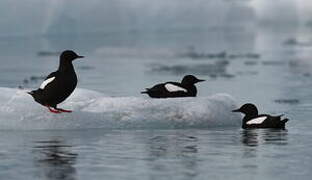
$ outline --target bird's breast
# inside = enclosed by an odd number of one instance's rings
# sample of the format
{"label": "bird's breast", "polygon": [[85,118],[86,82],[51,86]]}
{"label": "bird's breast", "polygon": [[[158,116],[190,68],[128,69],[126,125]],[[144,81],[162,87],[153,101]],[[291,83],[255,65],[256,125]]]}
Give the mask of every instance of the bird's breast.
{"label": "bird's breast", "polygon": [[58,77],[60,78],[61,85],[64,89],[65,90],[69,92],[70,93],[76,88],[77,84],[77,76],[75,72],[72,72],[68,73],[64,73],[63,76]]}

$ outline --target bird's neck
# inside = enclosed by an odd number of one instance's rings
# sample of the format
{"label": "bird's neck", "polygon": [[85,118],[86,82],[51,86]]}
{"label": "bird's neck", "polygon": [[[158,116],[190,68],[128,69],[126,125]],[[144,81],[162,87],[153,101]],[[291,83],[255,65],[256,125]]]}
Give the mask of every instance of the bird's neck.
{"label": "bird's neck", "polygon": [[197,89],[195,85],[193,84],[191,84],[181,83],[182,87],[186,88],[188,92],[191,96],[196,96],[197,94]]}
{"label": "bird's neck", "polygon": [[258,113],[249,113],[251,114],[246,114],[243,120],[246,121],[250,120],[251,119],[256,118],[258,115]]}
{"label": "bird's neck", "polygon": [[186,83],[182,81],[181,84],[182,86],[186,88],[190,88],[195,87],[196,88],[194,84],[192,83]]}
{"label": "bird's neck", "polygon": [[66,61],[60,60],[60,62],[59,66],[58,71],[69,71],[74,70],[74,68],[72,62],[68,61]]}

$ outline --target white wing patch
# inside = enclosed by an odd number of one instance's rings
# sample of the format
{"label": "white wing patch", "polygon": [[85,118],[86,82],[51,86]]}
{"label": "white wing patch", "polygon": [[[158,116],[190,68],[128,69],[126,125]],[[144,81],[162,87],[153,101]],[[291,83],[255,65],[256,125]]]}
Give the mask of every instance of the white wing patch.
{"label": "white wing patch", "polygon": [[180,91],[187,92],[187,90],[181,87],[168,83],[166,85],[165,83],[165,88],[170,92],[175,92]]}
{"label": "white wing patch", "polygon": [[40,85],[40,89],[44,89],[46,85],[47,85],[55,79],[55,77],[52,77],[47,79]]}
{"label": "white wing patch", "polygon": [[265,116],[261,117],[260,117],[252,119],[246,122],[248,123],[245,123],[249,125],[256,124],[260,124],[268,118]]}

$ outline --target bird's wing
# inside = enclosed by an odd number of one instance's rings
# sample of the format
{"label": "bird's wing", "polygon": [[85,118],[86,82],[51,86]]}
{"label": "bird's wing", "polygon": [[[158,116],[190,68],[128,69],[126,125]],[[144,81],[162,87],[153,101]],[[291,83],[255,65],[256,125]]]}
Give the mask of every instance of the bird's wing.
{"label": "bird's wing", "polygon": [[149,92],[160,92],[164,90],[165,90],[164,85],[165,84],[158,84],[154,85],[154,86],[150,88],[146,88],[146,91]]}
{"label": "bird's wing", "polygon": [[268,118],[272,121],[277,121],[277,122],[281,121],[281,118],[285,115],[283,114],[273,116],[266,114],[262,114],[265,116],[270,117]]}
{"label": "bird's wing", "polygon": [[187,90],[186,89],[176,85],[172,83],[165,83],[165,85],[164,85],[166,90],[169,92],[179,92],[177,91],[187,92]]}
{"label": "bird's wing", "polygon": [[53,72],[49,74],[45,79],[46,80],[52,77],[56,77],[57,73],[58,72]]}
{"label": "bird's wing", "polygon": [[40,89],[45,89],[46,86],[53,81],[56,77],[56,72],[53,72],[47,76],[45,80],[44,80],[40,86]]}
{"label": "bird's wing", "polygon": [[268,117],[266,116],[260,116],[262,117],[258,117],[250,120],[246,122],[246,124],[251,125],[256,124],[260,124],[264,122]]}

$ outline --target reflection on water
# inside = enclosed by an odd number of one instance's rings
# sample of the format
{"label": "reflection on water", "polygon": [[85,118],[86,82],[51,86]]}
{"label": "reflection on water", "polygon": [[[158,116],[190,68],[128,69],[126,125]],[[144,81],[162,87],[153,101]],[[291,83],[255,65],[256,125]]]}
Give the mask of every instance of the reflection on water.
{"label": "reflection on water", "polygon": [[[156,136],[150,139],[149,144],[149,155],[151,158],[149,165],[153,172],[157,172],[159,173],[157,177],[161,179],[166,179],[171,176],[180,176],[189,179],[193,179],[197,177],[199,173],[198,160],[198,139],[195,137],[178,134],[176,135]],[[177,167],[174,167],[175,171],[168,171],[168,169],[173,169],[172,165]],[[155,179],[155,175],[150,178]],[[164,161],[168,161],[168,163],[164,163]]]}
{"label": "reflection on water", "polygon": [[[244,159],[254,159],[254,160],[259,158],[259,156],[262,156],[263,151],[267,152],[269,157],[270,156],[278,154],[280,153],[276,151],[272,151],[268,149],[268,145],[279,146],[283,146],[288,144],[287,131],[288,130],[268,129],[252,129],[248,130],[243,130],[241,133],[241,143],[246,146],[243,149],[242,154]],[[254,168],[258,167],[258,163],[254,164],[250,163],[252,164],[248,164],[248,168],[254,167]]]}
{"label": "reflection on water", "polygon": [[248,130],[243,130],[241,133],[241,142],[247,146],[257,146],[263,144],[285,145],[289,144],[288,143],[287,140],[287,130],[269,129],[252,129]]}
{"label": "reflection on water", "polygon": [[33,147],[33,151],[35,155],[35,164],[40,170],[40,178],[43,172],[43,176],[47,179],[56,180],[72,180],[76,179],[76,170],[74,166],[75,165],[78,154],[71,152],[71,146],[67,145],[63,141],[56,139],[52,140],[44,141],[39,141],[35,142],[35,146]]}
{"label": "reflection on water", "polygon": [[156,136],[150,139],[150,150],[151,156],[159,158],[159,157],[172,156],[170,157],[177,156],[185,156],[189,153],[196,153],[198,152],[197,145],[197,138],[192,136],[188,136],[182,135],[184,136],[177,136],[179,137],[171,136]]}

